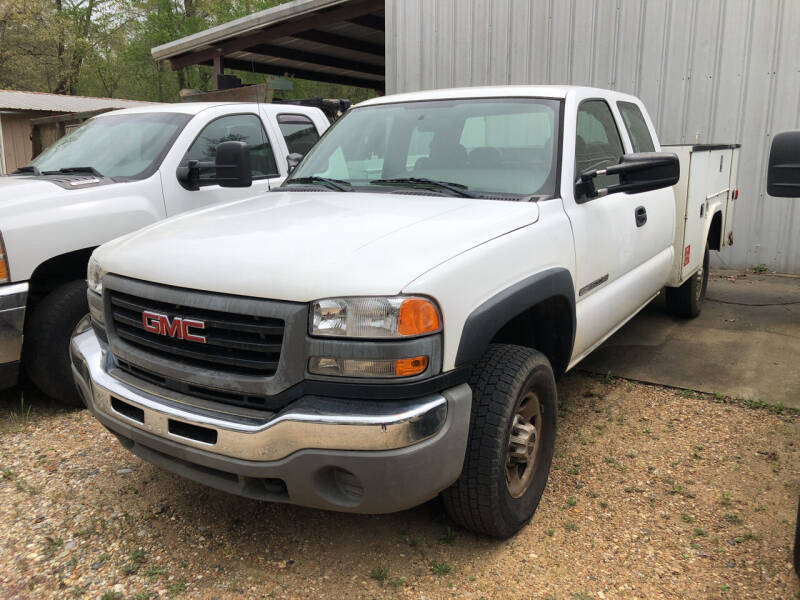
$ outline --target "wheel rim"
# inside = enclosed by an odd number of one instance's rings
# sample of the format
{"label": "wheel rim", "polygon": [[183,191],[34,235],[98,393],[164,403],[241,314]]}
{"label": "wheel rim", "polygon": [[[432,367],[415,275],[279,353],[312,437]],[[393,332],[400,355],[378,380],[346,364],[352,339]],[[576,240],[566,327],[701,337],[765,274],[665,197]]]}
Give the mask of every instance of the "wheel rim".
{"label": "wheel rim", "polygon": [[695,296],[697,301],[700,302],[703,292],[703,287],[704,265],[700,268],[695,275],[696,279]]}
{"label": "wheel rim", "polygon": [[521,497],[527,490],[535,472],[538,460],[542,426],[541,405],[537,393],[528,390],[517,402],[510,431],[506,455],[506,483],[510,495],[515,498]]}

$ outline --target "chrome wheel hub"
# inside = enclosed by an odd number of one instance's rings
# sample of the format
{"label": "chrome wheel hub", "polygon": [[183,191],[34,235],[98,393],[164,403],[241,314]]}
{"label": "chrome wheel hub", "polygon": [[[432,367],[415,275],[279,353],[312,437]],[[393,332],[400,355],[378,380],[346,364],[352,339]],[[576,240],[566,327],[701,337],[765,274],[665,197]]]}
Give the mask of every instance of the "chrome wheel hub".
{"label": "chrome wheel hub", "polygon": [[506,455],[506,483],[511,496],[517,498],[521,496],[526,492],[535,473],[541,436],[541,405],[537,396],[534,392],[530,391],[520,397],[517,405],[510,430]]}

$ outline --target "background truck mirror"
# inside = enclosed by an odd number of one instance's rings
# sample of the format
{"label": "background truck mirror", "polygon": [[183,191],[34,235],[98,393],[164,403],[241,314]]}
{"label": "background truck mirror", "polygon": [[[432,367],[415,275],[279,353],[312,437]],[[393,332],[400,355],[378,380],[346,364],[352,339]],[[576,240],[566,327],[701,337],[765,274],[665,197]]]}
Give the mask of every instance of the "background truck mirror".
{"label": "background truck mirror", "polygon": [[767,192],[770,196],[796,198],[800,196],[800,130],[782,132],[775,135],[772,142],[768,165],[767,184]]}
{"label": "background truck mirror", "polygon": [[287,163],[288,173],[292,173],[302,160],[305,155],[298,153],[290,153],[287,157]]}
{"label": "background truck mirror", "polygon": [[216,183],[222,187],[248,187],[252,185],[252,172],[248,145],[241,141],[228,141],[220,143],[217,147],[215,164],[216,170]]}

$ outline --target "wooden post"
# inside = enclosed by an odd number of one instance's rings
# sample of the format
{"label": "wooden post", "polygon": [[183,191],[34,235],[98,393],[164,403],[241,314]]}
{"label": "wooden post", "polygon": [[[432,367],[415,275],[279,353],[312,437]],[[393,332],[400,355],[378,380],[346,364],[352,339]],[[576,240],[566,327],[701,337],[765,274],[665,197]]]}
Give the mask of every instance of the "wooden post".
{"label": "wooden post", "polygon": [[214,55],[213,61],[214,77],[214,89],[217,90],[219,89],[219,76],[224,74],[224,69],[222,61],[222,56],[219,52]]}

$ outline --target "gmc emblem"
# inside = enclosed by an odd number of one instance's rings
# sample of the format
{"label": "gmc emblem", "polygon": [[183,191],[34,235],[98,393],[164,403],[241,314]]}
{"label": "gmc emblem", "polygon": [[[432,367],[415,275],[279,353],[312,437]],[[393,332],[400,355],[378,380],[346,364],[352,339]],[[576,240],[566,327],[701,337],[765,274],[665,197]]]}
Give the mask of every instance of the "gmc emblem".
{"label": "gmc emblem", "polygon": [[152,333],[193,342],[206,343],[206,337],[192,333],[189,329],[205,329],[205,323],[201,321],[176,317],[171,320],[168,315],[147,311],[142,312],[142,323],[145,330]]}

